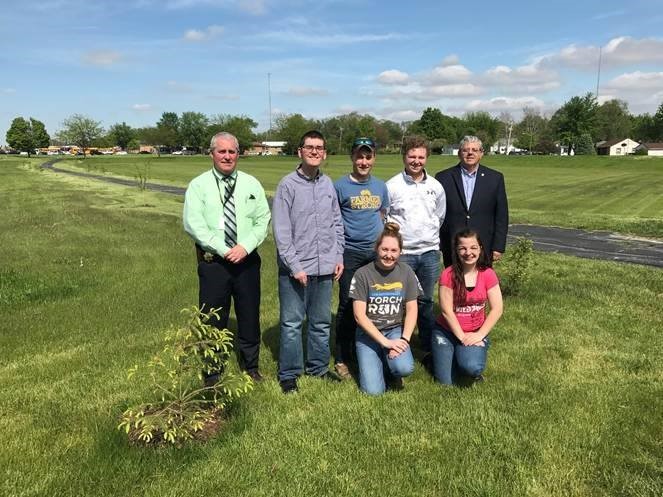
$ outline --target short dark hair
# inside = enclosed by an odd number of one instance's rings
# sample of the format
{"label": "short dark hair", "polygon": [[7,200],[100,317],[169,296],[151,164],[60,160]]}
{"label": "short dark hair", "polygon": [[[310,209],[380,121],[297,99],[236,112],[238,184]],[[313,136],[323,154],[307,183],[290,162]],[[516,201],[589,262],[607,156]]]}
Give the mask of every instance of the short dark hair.
{"label": "short dark hair", "polygon": [[401,149],[401,153],[404,158],[407,154],[407,152],[413,149],[418,148],[426,148],[426,155],[429,156],[430,154],[430,147],[427,139],[421,136],[415,135],[413,136],[409,136],[404,138]]}
{"label": "short dark hair", "polygon": [[306,139],[309,138],[315,139],[319,139],[323,141],[323,146],[327,147],[326,146],[326,141],[322,133],[316,130],[311,130],[304,133],[304,134],[301,138],[299,143],[298,148],[302,148],[304,145]]}

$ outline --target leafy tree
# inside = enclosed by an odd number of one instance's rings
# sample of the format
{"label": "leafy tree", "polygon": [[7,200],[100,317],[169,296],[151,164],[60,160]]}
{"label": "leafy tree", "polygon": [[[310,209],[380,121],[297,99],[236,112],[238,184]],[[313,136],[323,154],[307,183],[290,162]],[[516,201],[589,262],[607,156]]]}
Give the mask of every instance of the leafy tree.
{"label": "leafy tree", "polygon": [[525,107],[523,110],[523,117],[519,123],[518,122],[514,128],[515,147],[526,149],[530,151],[542,151],[537,146],[548,130],[548,121],[540,115],[539,111],[533,108]]}
{"label": "leafy tree", "polygon": [[597,108],[596,116],[597,126],[594,137],[597,141],[606,140],[614,140],[627,138],[631,136],[633,126],[632,119],[628,110],[627,103],[621,100],[614,99],[605,102]]}
{"label": "leafy tree", "polygon": [[42,122],[32,118],[28,120],[21,117],[16,117],[13,121],[6,134],[6,141],[11,147],[22,152],[27,152],[29,157],[35,148],[48,147],[50,138]]}
{"label": "leafy tree", "polygon": [[208,119],[204,114],[197,112],[183,112],[179,122],[179,135],[184,146],[195,149],[199,151],[206,145],[207,135],[207,129],[209,124]]}
{"label": "leafy tree", "polygon": [[242,116],[224,115],[220,114],[211,118],[211,123],[207,131],[208,139],[215,134],[222,131],[228,132],[232,134],[238,139],[241,150],[246,150],[250,148],[252,144],[256,139],[256,136],[252,130],[259,124],[247,116]]}
{"label": "leafy tree", "polygon": [[316,123],[303,117],[300,113],[291,115],[283,114],[276,116],[273,135],[286,142],[283,150],[289,154],[296,154],[301,136],[308,131],[315,128]]}
{"label": "leafy tree", "polygon": [[593,142],[592,137],[589,133],[585,133],[580,136],[576,144],[575,153],[577,155],[596,155],[596,150]]}
{"label": "leafy tree", "polygon": [[402,130],[400,124],[390,120],[381,120],[376,124],[375,135],[375,139],[380,148],[387,152],[393,150],[399,151],[402,140]]}
{"label": "leafy tree", "polygon": [[494,118],[488,113],[484,111],[467,113],[463,118],[460,127],[462,136],[469,135],[473,135],[479,137],[483,143],[486,150],[495,143],[498,137],[501,124],[498,119]]}
{"label": "leafy tree", "polygon": [[593,137],[596,130],[597,113],[598,105],[595,96],[591,93],[587,93],[584,97],[574,96],[559,109],[555,113],[551,119],[551,123],[558,139],[569,146],[569,150],[575,150],[580,139],[583,135],[588,134]]}
{"label": "leafy tree", "polygon": [[657,134],[655,122],[653,116],[647,113],[632,117],[633,138],[639,142],[657,142]]}
{"label": "leafy tree", "polygon": [[109,133],[110,137],[113,143],[121,148],[121,149],[126,150],[129,144],[134,138],[135,134],[132,128],[124,122],[120,124],[115,124],[109,128]]}
{"label": "leafy tree", "polygon": [[59,133],[59,139],[64,142],[75,145],[84,150],[92,145],[94,141],[102,135],[103,129],[100,122],[95,121],[89,117],[79,114],[73,114],[62,123],[63,128]]}
{"label": "leafy tree", "polygon": [[663,101],[659,106],[656,113],[653,117],[654,133],[654,141],[663,141]]}
{"label": "leafy tree", "polygon": [[435,146],[441,147],[446,143],[454,143],[458,141],[458,119],[444,114],[439,109],[428,107],[423,112],[421,118],[409,125],[406,131],[408,135],[423,135],[430,141],[432,146],[434,141]]}
{"label": "leafy tree", "polygon": [[182,144],[179,137],[179,129],[180,121],[178,115],[173,112],[164,112],[158,122],[154,133],[151,137],[151,144],[156,145],[160,145],[171,148],[179,146]]}

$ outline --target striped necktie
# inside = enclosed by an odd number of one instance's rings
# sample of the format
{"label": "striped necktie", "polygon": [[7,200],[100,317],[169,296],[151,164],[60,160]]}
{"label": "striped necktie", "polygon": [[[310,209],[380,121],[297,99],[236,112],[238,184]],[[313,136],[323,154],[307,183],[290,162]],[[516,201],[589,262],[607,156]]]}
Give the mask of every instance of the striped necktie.
{"label": "striped necktie", "polygon": [[224,239],[226,246],[233,248],[237,243],[237,230],[234,197],[234,187],[235,179],[230,176],[226,176],[223,178],[225,189],[225,195],[223,207],[224,225]]}

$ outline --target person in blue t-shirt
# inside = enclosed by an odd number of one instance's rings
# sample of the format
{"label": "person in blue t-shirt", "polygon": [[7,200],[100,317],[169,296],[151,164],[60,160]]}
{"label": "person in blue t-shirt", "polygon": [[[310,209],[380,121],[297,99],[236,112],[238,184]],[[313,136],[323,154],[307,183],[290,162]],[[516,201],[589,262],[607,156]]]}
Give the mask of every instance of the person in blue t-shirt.
{"label": "person in blue t-shirt", "polygon": [[355,332],[357,325],[353,316],[352,302],[349,297],[350,284],[356,270],[375,259],[374,244],[384,227],[384,217],[389,205],[388,191],[385,182],[372,176],[371,172],[376,160],[376,144],[371,138],[361,137],[354,140],[351,150],[352,172],[338,179],[334,185],[337,193],[344,226],[345,246],[343,257],[344,271],[339,281],[339,304],[336,316],[335,372],[344,380],[351,377],[348,365],[354,362],[355,349],[354,344]]}

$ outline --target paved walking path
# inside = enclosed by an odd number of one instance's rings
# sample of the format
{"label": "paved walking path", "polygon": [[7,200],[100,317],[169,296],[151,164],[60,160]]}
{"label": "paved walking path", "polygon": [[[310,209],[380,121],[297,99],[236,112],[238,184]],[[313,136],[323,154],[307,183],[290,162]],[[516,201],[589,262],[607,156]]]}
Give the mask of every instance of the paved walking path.
{"label": "paved walking path", "polygon": [[[640,264],[663,268],[663,241],[653,240],[627,236],[605,231],[588,231],[576,229],[542,226],[512,224],[509,228],[509,241],[513,242],[516,237],[527,237],[533,241],[535,250],[550,252],[557,252],[584,258],[608,260]],[[60,169],[53,165],[61,159],[55,159],[42,164],[43,168],[79,177],[91,178],[110,183],[135,187],[139,182],[110,176]],[[152,191],[181,195],[185,193],[185,188],[151,183],[147,183],[146,188]]]}

